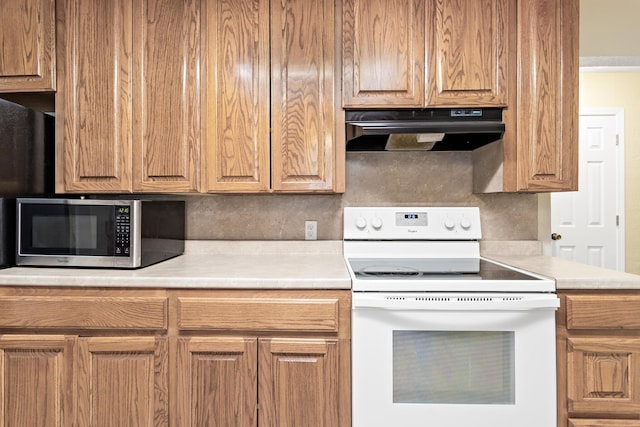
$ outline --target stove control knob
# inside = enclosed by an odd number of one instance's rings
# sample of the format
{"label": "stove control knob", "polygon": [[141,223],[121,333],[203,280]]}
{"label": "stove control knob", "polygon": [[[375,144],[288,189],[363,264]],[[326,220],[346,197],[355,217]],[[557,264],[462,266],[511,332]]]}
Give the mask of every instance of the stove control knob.
{"label": "stove control knob", "polygon": [[450,218],[446,218],[444,222],[444,225],[447,230],[453,230],[455,227],[455,222]]}
{"label": "stove control knob", "polygon": [[358,230],[363,230],[366,228],[367,222],[364,217],[358,217],[355,224]]}
{"label": "stove control knob", "polygon": [[469,230],[471,227],[471,223],[468,218],[464,217],[460,220],[460,226],[465,230]]}
{"label": "stove control knob", "polygon": [[377,217],[376,217],[372,219],[372,227],[377,230],[378,230],[382,227],[383,223],[381,218]]}

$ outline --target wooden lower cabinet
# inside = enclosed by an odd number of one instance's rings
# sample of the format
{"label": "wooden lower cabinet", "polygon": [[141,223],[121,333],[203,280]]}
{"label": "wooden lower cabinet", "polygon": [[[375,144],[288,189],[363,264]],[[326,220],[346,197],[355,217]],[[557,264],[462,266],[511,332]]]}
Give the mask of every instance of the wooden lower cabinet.
{"label": "wooden lower cabinet", "polygon": [[240,337],[182,337],[177,339],[177,390],[175,404],[175,426],[256,426],[257,415],[257,339]]}
{"label": "wooden lower cabinet", "polygon": [[[91,290],[13,287],[0,287],[0,426],[127,426],[305,426],[350,427],[350,291],[263,291]],[[31,311],[26,310],[33,305],[40,307]]]}
{"label": "wooden lower cabinet", "polygon": [[559,292],[562,304],[557,316],[558,371],[558,427],[640,427],[640,319],[637,315],[640,309],[640,292],[628,291],[600,292],[590,291]]}
{"label": "wooden lower cabinet", "polygon": [[107,427],[118,426],[167,426],[169,401],[168,384],[168,349],[166,337],[140,336],[142,337],[83,337],[78,339],[78,361],[76,368],[78,387],[78,425],[83,426]]}
{"label": "wooden lower cabinet", "polygon": [[191,337],[178,339],[178,369],[177,414],[176,425],[195,426],[209,425],[232,426],[335,426],[339,426],[338,400],[334,394],[339,387],[338,374],[338,339],[294,338],[220,337]]}
{"label": "wooden lower cabinet", "polygon": [[58,335],[22,335],[6,334],[0,336],[0,426],[63,426],[72,425],[74,394],[73,379],[74,351],[76,338],[72,336]]}
{"label": "wooden lower cabinet", "polygon": [[350,404],[350,291],[275,291],[227,291],[179,293],[171,306],[176,308],[178,335],[175,339],[176,368],[172,376],[177,382],[173,424],[177,426],[219,425],[224,426],[286,426],[346,427],[351,425]]}

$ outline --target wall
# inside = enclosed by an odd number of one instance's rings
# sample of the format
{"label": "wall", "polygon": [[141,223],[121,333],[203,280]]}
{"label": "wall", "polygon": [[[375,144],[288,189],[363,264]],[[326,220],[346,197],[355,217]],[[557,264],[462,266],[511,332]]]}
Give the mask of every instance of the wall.
{"label": "wall", "polygon": [[640,45],[637,41],[640,33],[640,27],[637,22],[640,15],[640,1],[636,0],[580,0],[580,57],[612,56],[640,56]]}
{"label": "wall", "polygon": [[389,205],[480,206],[484,240],[537,240],[537,195],[509,194],[472,195],[472,167],[470,152],[381,152],[376,153],[348,153],[346,163],[346,193],[342,195],[220,195],[187,197],[187,238],[192,239],[246,239],[269,240],[298,240],[304,238],[304,220],[318,220],[318,238],[322,240],[342,240],[342,208],[346,206]]}
{"label": "wall", "polygon": [[624,139],[625,165],[625,248],[625,268],[627,272],[640,274],[640,197],[636,197],[640,191],[640,126],[640,72],[580,72],[580,108],[623,108],[625,117]]}

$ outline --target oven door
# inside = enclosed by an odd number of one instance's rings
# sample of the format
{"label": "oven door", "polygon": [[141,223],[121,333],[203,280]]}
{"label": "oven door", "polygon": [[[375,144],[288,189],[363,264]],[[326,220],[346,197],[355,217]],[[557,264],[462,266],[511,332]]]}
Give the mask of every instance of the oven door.
{"label": "oven door", "polygon": [[352,316],[352,398],[354,427],[375,426],[502,427],[551,427],[556,425],[555,312],[560,300],[553,294],[475,294],[471,295],[441,294],[354,293]]}

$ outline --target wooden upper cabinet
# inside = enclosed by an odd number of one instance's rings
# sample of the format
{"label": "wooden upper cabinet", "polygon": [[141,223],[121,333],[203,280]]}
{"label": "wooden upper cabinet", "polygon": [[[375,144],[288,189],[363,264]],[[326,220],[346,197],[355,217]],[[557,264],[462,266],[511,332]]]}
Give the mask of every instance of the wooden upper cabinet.
{"label": "wooden upper cabinet", "polygon": [[343,0],[343,106],[347,108],[352,107],[419,107],[424,105],[425,63],[425,0]]}
{"label": "wooden upper cabinet", "polygon": [[177,1],[173,0],[137,0],[134,4],[133,39],[133,68],[134,72],[133,87],[133,192],[190,192],[199,190],[200,176],[200,77],[199,73],[200,51],[200,2],[196,0]]}
{"label": "wooden upper cabinet", "polygon": [[511,0],[428,0],[427,5],[427,105],[447,107],[466,106],[507,106],[507,81],[509,74],[509,55],[515,51],[515,46],[510,45],[509,32],[515,24]]}
{"label": "wooden upper cabinet", "polygon": [[517,128],[517,156],[515,160],[517,174],[516,191],[565,191],[578,190],[578,46],[579,0],[518,0],[518,86],[517,115],[505,117],[507,128]]}
{"label": "wooden upper cabinet", "polygon": [[0,0],[0,58],[0,92],[33,92],[56,91],[55,10],[55,0]]}
{"label": "wooden upper cabinet", "polygon": [[133,2],[126,0],[117,0],[100,2],[65,0],[61,18],[62,23],[59,27],[59,45],[61,49],[62,70],[59,82],[59,92],[56,100],[56,191],[61,192],[125,192],[131,190],[132,108],[131,101],[133,96],[131,82],[133,78],[132,33]]}
{"label": "wooden upper cabinet", "polygon": [[336,56],[339,49],[338,27],[334,18],[341,2],[328,1],[286,0],[277,1],[259,0],[209,0],[206,9],[206,116],[207,160],[205,174],[207,192],[344,192],[344,122],[340,103]]}
{"label": "wooden upper cabinet", "polygon": [[334,169],[344,158],[344,151],[337,148],[344,145],[344,136],[337,130],[344,128],[344,121],[337,113],[335,89],[339,84],[339,76],[335,70],[336,42],[335,6],[333,1],[284,0],[271,2],[271,79],[272,83],[271,116],[271,184],[274,191],[285,191],[332,190],[336,187]]}
{"label": "wooden upper cabinet", "polygon": [[515,24],[512,14],[512,0],[415,0],[375,1],[345,0],[344,11],[343,83],[344,87],[343,104],[345,108],[370,107],[410,107],[503,106],[507,104],[508,55],[513,46],[509,46],[509,31]]}
{"label": "wooden upper cabinet", "polygon": [[62,68],[56,100],[57,179],[56,188],[57,192],[70,192],[195,191],[199,185],[199,135],[199,1],[174,2],[169,0],[116,0],[105,2],[66,0],[59,9],[60,17],[59,33]]}
{"label": "wooden upper cabinet", "polygon": [[208,191],[221,191],[256,192],[269,190],[270,175],[269,102],[270,96],[269,73],[270,60],[269,51],[269,0],[211,0],[207,2],[205,22],[207,92],[206,103],[206,136],[207,140],[206,171],[206,183]]}

